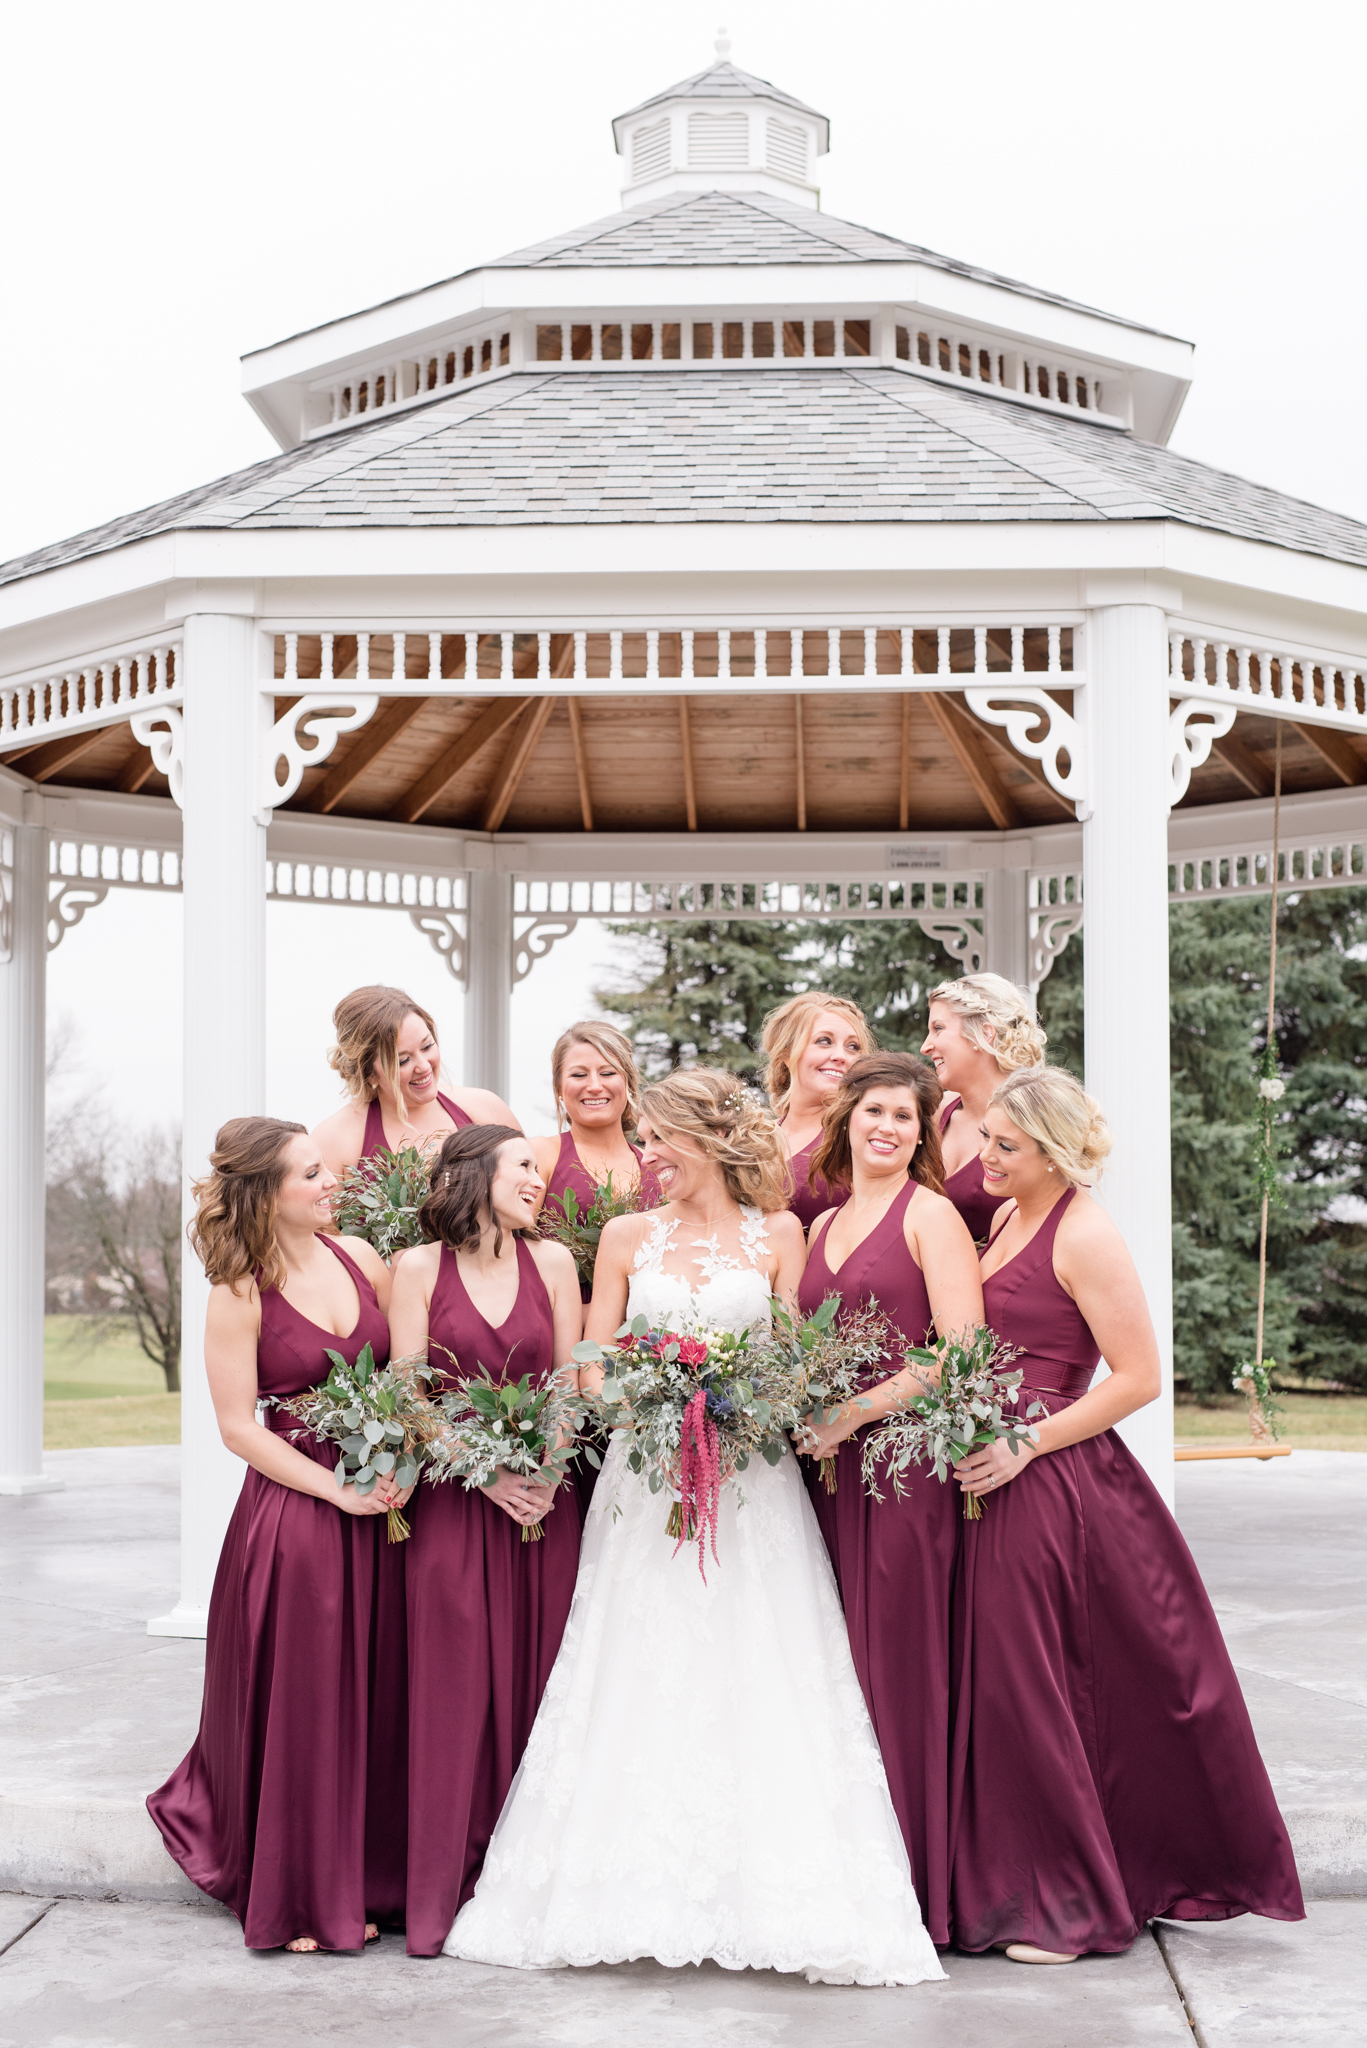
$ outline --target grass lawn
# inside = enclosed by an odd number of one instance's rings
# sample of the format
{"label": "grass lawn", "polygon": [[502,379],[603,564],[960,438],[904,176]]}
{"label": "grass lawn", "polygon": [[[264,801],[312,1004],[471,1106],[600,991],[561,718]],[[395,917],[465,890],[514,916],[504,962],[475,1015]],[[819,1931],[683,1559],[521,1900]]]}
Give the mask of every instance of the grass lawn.
{"label": "grass lawn", "polygon": [[143,1354],[131,1332],[100,1330],[87,1317],[61,1314],[45,1318],[45,1449],[61,1449],[179,1442],[180,1436],[180,1396],[166,1394],[163,1374]]}
{"label": "grass lawn", "polygon": [[[1367,1452],[1367,1396],[1349,1395],[1326,1396],[1288,1393],[1281,1395],[1280,1440],[1296,1448]],[[1210,1408],[1179,1400],[1175,1413],[1175,1436],[1178,1444],[1206,1445],[1243,1443],[1249,1441],[1244,1400],[1230,1396]]]}

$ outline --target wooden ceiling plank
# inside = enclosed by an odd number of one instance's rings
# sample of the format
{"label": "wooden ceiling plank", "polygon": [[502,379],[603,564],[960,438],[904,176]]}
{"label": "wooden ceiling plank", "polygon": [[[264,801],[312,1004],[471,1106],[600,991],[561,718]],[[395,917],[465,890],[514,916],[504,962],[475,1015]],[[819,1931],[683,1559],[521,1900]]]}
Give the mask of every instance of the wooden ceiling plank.
{"label": "wooden ceiling plank", "polygon": [[363,773],[377,762],[404,730],[428,706],[429,698],[417,697],[390,700],[358,734],[343,758],[324,777],[302,808],[325,815],[332,812]]}
{"label": "wooden ceiling plank", "polygon": [[130,730],[131,749],[117,778],[116,786],[121,793],[138,794],[155,771],[151,749],[133,738]]}
{"label": "wooden ceiling plank", "polygon": [[687,829],[692,832],[698,830],[695,779],[690,717],[689,699],[685,696],[678,699],[681,751],[683,767]]}
{"label": "wooden ceiling plank", "polygon": [[1346,737],[1333,729],[1297,723],[1293,728],[1300,739],[1306,742],[1328,765],[1345,786],[1360,786],[1367,782],[1367,766]]}
{"label": "wooden ceiling plank", "polygon": [[536,744],[553,710],[556,699],[548,695],[528,700],[521,718],[512,735],[489,797],[481,829],[487,832],[495,832],[501,828],[527,767]]}
{"label": "wooden ceiling plank", "polygon": [[1272,795],[1274,787],[1274,774],[1261,758],[1234,733],[1213,741],[1213,752],[1252,794],[1259,796]]}
{"label": "wooden ceiling plank", "polygon": [[803,707],[803,697],[798,693],[794,698],[794,712],[797,829],[804,832],[807,828],[807,802]]}
{"label": "wooden ceiling plank", "polygon": [[579,699],[574,695],[566,700],[573,747],[583,830],[594,831],[594,822],[588,768],[588,761]]}
{"label": "wooden ceiling plank", "polygon": [[102,727],[56,739],[35,750],[23,771],[31,780],[41,783],[47,781],[110,737],[110,728]]}
{"label": "wooden ceiling plank", "polygon": [[901,704],[898,829],[905,832],[909,826],[911,770],[911,728],[912,694],[908,692],[903,694]]}
{"label": "wooden ceiling plank", "polygon": [[490,741],[524,710],[530,700],[524,696],[495,699],[467,729],[423,774],[397,802],[394,815],[400,822],[415,823],[438,801],[460,773]]}
{"label": "wooden ceiling plank", "polygon": [[926,694],[927,704],[997,829],[1010,829],[1022,822],[1017,807],[997,775],[981,744],[985,735],[969,722],[968,717],[941,692]]}

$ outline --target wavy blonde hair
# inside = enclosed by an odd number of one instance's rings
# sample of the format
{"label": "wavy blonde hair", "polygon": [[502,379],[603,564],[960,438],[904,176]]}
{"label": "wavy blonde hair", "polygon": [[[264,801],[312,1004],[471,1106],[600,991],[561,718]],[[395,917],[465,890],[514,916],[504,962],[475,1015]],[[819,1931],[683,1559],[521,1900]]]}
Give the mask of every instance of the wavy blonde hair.
{"label": "wavy blonde hair", "polygon": [[999,1106],[1023,1134],[1033,1140],[1065,1179],[1072,1185],[1091,1185],[1098,1177],[1114,1142],[1100,1105],[1067,1070],[1042,1064],[1018,1070],[1001,1083],[990,1098],[991,1105]]}
{"label": "wavy blonde hair", "polygon": [[830,1011],[848,1020],[859,1037],[861,1057],[875,1050],[876,1040],[860,1007],[848,998],[812,991],[791,998],[765,1016],[760,1044],[767,1060],[762,1081],[776,1118],[780,1120],[786,1115],[793,1087],[795,1062],[810,1043],[819,1013]]}
{"label": "wavy blonde hair", "polygon": [[307,1133],[304,1124],[258,1116],[233,1118],[218,1131],[208,1173],[191,1185],[197,1213],[187,1227],[188,1238],[212,1284],[227,1284],[235,1293],[242,1279],[257,1275],[262,1292],[283,1282],[286,1270],[275,1235],[278,1195],[286,1173],[285,1153],[293,1136]]}
{"label": "wavy blonde hair", "polygon": [[634,1129],[641,1113],[641,1080],[630,1042],[622,1031],[610,1023],[600,1020],[584,1020],[569,1027],[556,1041],[551,1058],[553,1087],[559,1128],[568,1121],[561,1095],[563,1073],[573,1047],[580,1043],[588,1044],[600,1057],[618,1068],[626,1084],[627,1100],[623,1115],[623,1130]]}
{"label": "wavy blonde hair", "polygon": [[786,1152],[774,1118],[742,1084],[736,1075],[720,1070],[699,1067],[675,1072],[644,1089],[641,1114],[660,1135],[689,1137],[720,1168],[727,1193],[736,1204],[774,1213],[787,1209],[792,1183]]}
{"label": "wavy blonde hair", "polygon": [[337,1042],[329,1052],[329,1063],[342,1079],[352,1104],[367,1105],[378,1093],[374,1075],[380,1075],[391,1090],[402,1114],[406,1108],[398,1062],[397,1037],[408,1015],[419,1016],[436,1041],[438,1035],[433,1017],[404,991],[383,985],[372,985],[352,991],[337,1004],[332,1017]]}
{"label": "wavy blonde hair", "polygon": [[1031,1015],[1027,999],[1017,985],[994,973],[979,973],[944,982],[929,991],[928,1002],[942,1001],[959,1017],[962,1035],[973,1048],[993,1054],[1003,1072],[1039,1065],[1044,1060],[1047,1037]]}

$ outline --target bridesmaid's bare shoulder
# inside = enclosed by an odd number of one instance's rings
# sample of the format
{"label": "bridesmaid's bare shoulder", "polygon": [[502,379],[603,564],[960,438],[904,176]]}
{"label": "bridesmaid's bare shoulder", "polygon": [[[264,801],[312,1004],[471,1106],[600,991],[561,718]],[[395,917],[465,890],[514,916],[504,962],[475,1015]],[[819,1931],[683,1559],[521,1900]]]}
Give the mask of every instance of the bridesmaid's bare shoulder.
{"label": "bridesmaid's bare shoulder", "polygon": [[524,1240],[543,1280],[548,1285],[569,1285],[578,1288],[578,1279],[573,1257],[567,1247],[553,1240],[538,1237]]}
{"label": "bridesmaid's bare shoulder", "polygon": [[834,1206],[822,1212],[814,1218],[806,1234],[805,1242],[809,1254],[823,1232],[823,1228],[838,1211]]}
{"label": "bridesmaid's bare shoulder", "polygon": [[459,1087],[445,1091],[449,1097],[474,1123],[502,1125],[521,1132],[521,1123],[505,1102],[492,1091],[475,1087]]}
{"label": "bridesmaid's bare shoulder", "polygon": [[1054,1243],[1054,1264],[1058,1271],[1099,1257],[1114,1257],[1118,1251],[1128,1256],[1123,1237],[1114,1221],[1087,1188],[1078,1186],[1060,1221]]}
{"label": "bridesmaid's bare shoulder", "polygon": [[337,1175],[355,1166],[361,1158],[368,1105],[350,1102],[319,1123],[311,1133],[330,1171]]}
{"label": "bridesmaid's bare shoulder", "polygon": [[559,1158],[561,1139],[557,1136],[547,1134],[532,1136],[530,1141],[538,1172],[543,1179],[548,1179]]}
{"label": "bridesmaid's bare shoulder", "polygon": [[379,1281],[389,1282],[390,1270],[368,1241],[358,1237],[339,1234],[333,1242],[342,1248],[373,1284]]}

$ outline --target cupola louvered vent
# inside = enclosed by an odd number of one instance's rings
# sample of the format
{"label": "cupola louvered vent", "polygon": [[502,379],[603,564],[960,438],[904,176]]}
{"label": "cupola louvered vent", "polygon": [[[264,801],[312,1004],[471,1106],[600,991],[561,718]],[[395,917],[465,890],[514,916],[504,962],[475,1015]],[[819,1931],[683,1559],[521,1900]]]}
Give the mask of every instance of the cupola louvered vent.
{"label": "cupola louvered vent", "polygon": [[744,113],[719,115],[693,113],[688,116],[688,165],[694,169],[721,169],[744,168],[748,162],[748,116]]}
{"label": "cupola louvered vent", "polygon": [[670,166],[670,123],[667,117],[654,123],[637,129],[633,135],[631,149],[631,174],[634,183],[645,182],[665,174]]}
{"label": "cupola louvered vent", "polygon": [[778,174],[798,180],[805,179],[807,172],[807,132],[801,127],[770,118],[767,122],[767,167]]}

